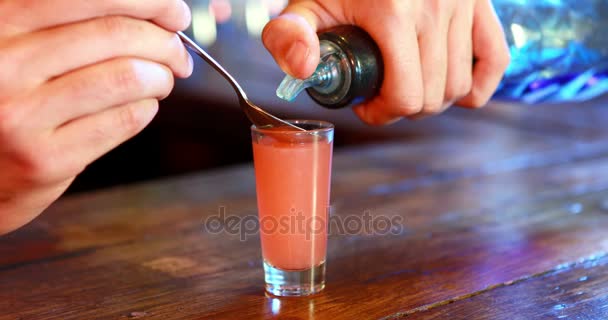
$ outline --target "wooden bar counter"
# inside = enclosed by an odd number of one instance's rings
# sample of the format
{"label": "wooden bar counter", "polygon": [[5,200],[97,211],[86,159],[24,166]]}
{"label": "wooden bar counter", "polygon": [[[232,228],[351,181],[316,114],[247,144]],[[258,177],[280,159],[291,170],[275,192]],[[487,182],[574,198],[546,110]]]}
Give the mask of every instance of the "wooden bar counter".
{"label": "wooden bar counter", "polygon": [[212,233],[205,229],[205,219],[221,213],[243,217],[256,214],[255,185],[251,164],[63,197],[30,225],[0,239],[0,319],[317,319],[608,319],[608,130],[603,119],[608,119],[608,103],[605,99],[584,105],[527,107],[497,104],[480,111],[453,110],[437,118],[414,123],[404,122],[385,130],[420,130],[422,137],[338,149],[335,154],[332,193],[332,215],[342,217],[368,212],[373,216],[403,217],[397,234],[378,235],[361,230],[351,235],[333,231],[329,238],[327,288],[318,295],[301,298],[277,298],[265,295],[259,237],[253,234],[242,240],[238,234]]}

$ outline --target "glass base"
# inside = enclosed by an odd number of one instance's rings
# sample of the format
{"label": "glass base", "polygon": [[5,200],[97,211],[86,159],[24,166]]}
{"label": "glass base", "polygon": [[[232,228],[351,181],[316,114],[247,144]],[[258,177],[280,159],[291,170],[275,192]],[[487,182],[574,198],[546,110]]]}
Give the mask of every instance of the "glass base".
{"label": "glass base", "polygon": [[266,291],[271,294],[277,296],[306,296],[320,292],[325,286],[325,261],[319,265],[309,269],[293,271],[277,269],[265,261],[264,262],[265,279],[266,285]]}

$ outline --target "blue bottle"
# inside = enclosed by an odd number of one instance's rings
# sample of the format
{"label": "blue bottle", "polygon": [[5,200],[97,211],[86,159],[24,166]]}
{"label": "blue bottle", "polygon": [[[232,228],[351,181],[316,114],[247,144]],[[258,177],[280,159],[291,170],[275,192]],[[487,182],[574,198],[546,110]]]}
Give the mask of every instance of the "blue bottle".
{"label": "blue bottle", "polygon": [[[495,99],[514,100],[526,103],[584,101],[608,92],[608,34],[608,0],[494,0],[493,2],[505,32],[511,55],[511,62],[495,95]],[[342,26],[327,31],[319,35],[321,46],[321,62],[313,75],[307,79],[301,80],[287,76],[276,91],[280,98],[291,101],[304,89],[320,105],[330,108],[339,108],[351,105],[373,97],[381,87],[383,65],[380,53],[375,43],[363,30],[352,26]]]}

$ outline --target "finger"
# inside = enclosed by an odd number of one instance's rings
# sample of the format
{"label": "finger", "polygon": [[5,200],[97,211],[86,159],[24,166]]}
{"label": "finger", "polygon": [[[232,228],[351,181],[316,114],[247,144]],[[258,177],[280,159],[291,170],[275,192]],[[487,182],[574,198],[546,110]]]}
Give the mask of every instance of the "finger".
{"label": "finger", "polygon": [[137,0],[89,0],[85,1],[63,0],[24,0],[12,1],[0,1],[0,10],[3,14],[0,24],[0,35],[6,37],[13,36],[55,26],[93,19],[94,18],[110,16],[129,16],[135,18],[152,21],[165,29],[172,31],[184,30],[189,26],[191,18],[190,10],[185,2],[181,0],[159,0],[142,2]]}
{"label": "finger", "polygon": [[177,76],[186,77],[192,73],[192,59],[177,36],[151,23],[124,17],[108,17],[71,25],[62,26],[37,32],[26,36],[20,37],[0,48],[4,55],[0,59],[0,64],[3,68],[4,77],[0,78],[0,95],[5,95],[33,88],[50,79],[90,64],[122,56],[132,56],[154,61],[168,66]]}
{"label": "finger", "polygon": [[473,79],[472,88],[469,94],[462,99],[458,101],[459,105],[467,107],[476,108],[484,106],[488,101],[496,89],[510,61],[508,46],[506,42],[502,28],[490,1],[491,0],[480,0],[476,2],[473,27],[473,50],[476,61],[473,72]]}
{"label": "finger", "polygon": [[314,1],[293,1],[280,16],[270,21],[266,26],[262,35],[262,39],[265,46],[274,58],[279,66],[287,73],[297,78],[306,78],[312,74],[319,62],[319,42],[316,31],[346,23],[344,19],[336,20],[336,15],[340,16],[342,8],[333,4],[331,9],[327,10]]}
{"label": "finger", "polygon": [[444,110],[444,97],[446,84],[448,57],[447,47],[448,35],[449,19],[441,19],[452,15],[446,13],[435,15],[436,19],[429,21],[427,16],[427,21],[423,23],[422,28],[419,34],[420,58],[421,63],[424,95],[424,101],[422,110],[409,118],[417,119],[438,113]]}
{"label": "finger", "polygon": [[473,68],[472,63],[473,59],[472,42],[473,14],[473,1],[465,1],[465,3],[457,8],[450,25],[448,40],[448,62],[447,81],[445,91],[445,101],[455,101],[464,97],[470,92],[472,84],[472,78]]}
{"label": "finger", "polygon": [[56,130],[52,137],[56,150],[64,150],[58,163],[63,163],[62,169],[72,174],[79,172],[82,168],[137,134],[149,124],[158,111],[158,101],[154,99],[147,99],[108,109],[100,113],[93,114],[70,122]]}
{"label": "finger", "polygon": [[423,101],[423,85],[418,42],[415,30],[412,26],[398,32],[388,31],[397,26],[386,24],[375,27],[370,35],[375,38],[385,37],[384,41],[378,43],[384,60],[384,80],[378,96],[369,101],[354,107],[355,114],[365,122],[371,125],[382,125],[394,122],[405,116],[416,114],[422,109]]}
{"label": "finger", "polygon": [[28,97],[28,105],[32,105],[30,119],[37,127],[53,129],[71,120],[102,111],[111,107],[148,98],[164,99],[173,88],[174,81],[171,71],[163,65],[150,61],[131,58],[118,58],[84,68],[55,79],[45,84],[32,95]]}

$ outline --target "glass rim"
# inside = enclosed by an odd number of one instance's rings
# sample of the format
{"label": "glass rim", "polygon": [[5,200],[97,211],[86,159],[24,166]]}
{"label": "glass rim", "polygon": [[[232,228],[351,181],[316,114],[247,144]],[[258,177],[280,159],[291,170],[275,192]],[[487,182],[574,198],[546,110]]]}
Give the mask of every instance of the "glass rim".
{"label": "glass rim", "polygon": [[310,125],[316,125],[318,128],[308,130],[304,131],[295,131],[290,130],[280,131],[275,131],[271,129],[265,128],[258,128],[255,124],[251,125],[251,130],[255,132],[266,133],[294,135],[313,134],[326,133],[330,132],[334,130],[334,124],[326,121],[318,120],[312,120],[290,119],[283,120],[295,125],[301,124]]}

